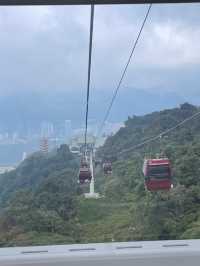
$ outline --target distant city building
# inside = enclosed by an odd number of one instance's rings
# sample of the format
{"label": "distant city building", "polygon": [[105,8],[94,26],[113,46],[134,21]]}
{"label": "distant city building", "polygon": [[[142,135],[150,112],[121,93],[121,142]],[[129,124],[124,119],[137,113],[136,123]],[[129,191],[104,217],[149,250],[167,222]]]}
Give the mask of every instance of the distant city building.
{"label": "distant city building", "polygon": [[54,132],[54,128],[53,123],[49,122],[43,122],[41,125],[41,136],[44,137],[49,137],[53,136]]}
{"label": "distant city building", "polygon": [[15,144],[17,143],[18,135],[17,131],[16,133],[15,131],[12,135],[12,143]]}
{"label": "distant city building", "polygon": [[[76,136],[72,138],[70,144],[70,148],[71,152],[76,153],[83,153],[85,148],[85,142],[84,135],[82,134],[77,136]],[[91,135],[88,135],[87,138],[87,148],[88,150],[93,149],[95,141],[95,136]]]}
{"label": "distant city building", "polygon": [[22,157],[22,161],[24,161],[27,157],[27,153],[25,152],[23,152]]}
{"label": "distant city building", "polygon": [[65,120],[65,137],[69,142],[70,137],[71,139],[72,133],[72,129],[71,120]]}

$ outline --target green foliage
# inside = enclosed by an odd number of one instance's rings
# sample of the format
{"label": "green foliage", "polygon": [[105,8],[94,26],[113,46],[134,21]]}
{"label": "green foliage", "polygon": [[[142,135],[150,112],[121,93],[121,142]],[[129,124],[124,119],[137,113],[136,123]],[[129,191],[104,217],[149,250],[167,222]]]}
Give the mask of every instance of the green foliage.
{"label": "green foliage", "polygon": [[30,232],[64,235],[66,239],[74,239],[74,226],[71,221],[76,214],[76,199],[77,193],[76,174],[77,162],[66,145],[62,145],[58,150],[47,155],[37,153],[26,159],[16,170],[1,176],[1,191],[0,195],[1,203],[4,208],[0,218],[0,235],[2,239],[5,233],[9,235],[9,241],[16,238],[18,239],[18,235],[22,235],[23,237]]}
{"label": "green foliage", "polygon": [[[97,152],[97,156],[101,159],[110,159],[113,163],[113,174],[105,176],[100,165],[95,168],[96,188],[101,194],[102,198],[98,199],[85,199],[82,193],[88,190],[88,185],[85,189],[77,186],[78,159],[73,156],[66,145],[62,145],[58,150],[46,155],[38,153],[34,154],[23,162],[16,170],[0,176],[0,202],[1,206],[0,223],[0,246],[77,243],[116,241],[146,240],[193,238],[200,238],[200,123],[197,117],[183,126],[164,136],[159,140],[134,150],[121,153],[120,152],[148,139],[173,126],[200,110],[196,107],[186,103],[177,108],[156,112],[143,116],[137,116],[129,117],[125,124],[115,135],[109,137],[104,145]],[[174,188],[168,192],[158,192],[152,193],[145,191],[142,167],[144,157],[152,157],[160,152],[164,153],[172,161],[172,167]]]}
{"label": "green foliage", "polygon": [[[200,203],[199,198],[200,186],[200,126],[199,119],[196,118],[166,135],[159,140],[134,150],[128,152],[120,153],[120,152],[161,133],[165,130],[174,126],[199,110],[198,108],[187,103],[185,103],[178,108],[162,111],[139,117],[134,116],[125,122],[125,127],[121,128],[114,136],[108,138],[105,144],[98,152],[99,157],[106,158],[114,158],[113,163],[114,172],[112,176],[108,177],[105,183],[105,196],[115,201],[130,201],[130,194],[134,200],[133,206],[131,211],[133,232],[132,235],[132,240],[168,239],[175,239],[195,235],[199,223],[194,221],[198,220],[200,209]],[[144,190],[142,171],[141,170],[144,157],[152,157],[161,152],[167,155],[172,162],[173,172],[173,181],[175,188],[169,192],[163,192],[151,193]]]}

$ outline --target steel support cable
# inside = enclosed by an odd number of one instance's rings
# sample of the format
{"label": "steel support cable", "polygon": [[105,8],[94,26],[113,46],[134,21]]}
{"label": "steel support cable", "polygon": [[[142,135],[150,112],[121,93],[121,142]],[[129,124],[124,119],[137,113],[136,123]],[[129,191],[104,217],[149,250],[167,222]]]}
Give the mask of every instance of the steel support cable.
{"label": "steel support cable", "polygon": [[145,145],[151,142],[155,141],[159,139],[165,135],[166,135],[172,131],[173,131],[179,127],[180,127],[186,123],[187,122],[191,120],[200,115],[200,111],[198,112],[197,112],[191,116],[185,119],[176,125],[168,129],[161,132],[157,135],[148,139],[147,139],[144,141],[130,148],[123,150],[117,154],[122,154],[127,152],[132,151]]}
{"label": "steel support cable", "polygon": [[120,88],[123,80],[127,71],[129,65],[133,56],[139,40],[140,38],[145,25],[151,9],[152,5],[151,3],[148,8],[141,26],[136,39],[131,50],[131,52],[129,56],[128,60],[122,73],[121,77],[115,90],[112,98],[107,110],[104,118],[102,124],[101,124],[97,134],[96,138],[98,138],[102,130],[109,115],[112,108],[112,107],[117,95]]}
{"label": "steel support cable", "polygon": [[90,89],[91,71],[91,67],[92,51],[93,33],[94,15],[94,5],[91,5],[90,25],[90,30],[89,45],[89,49],[88,66],[88,71],[87,88],[86,105],[85,122],[85,133],[84,137],[85,147],[85,155],[87,151],[87,142],[88,124],[88,119],[89,105]]}

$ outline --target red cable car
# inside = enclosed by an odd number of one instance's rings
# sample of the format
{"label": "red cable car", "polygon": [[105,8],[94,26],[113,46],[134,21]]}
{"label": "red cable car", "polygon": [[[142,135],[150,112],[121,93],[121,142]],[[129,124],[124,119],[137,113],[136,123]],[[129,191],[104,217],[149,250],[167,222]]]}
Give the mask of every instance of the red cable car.
{"label": "red cable car", "polygon": [[103,165],[104,174],[112,174],[112,166],[111,162],[105,162]]}
{"label": "red cable car", "polygon": [[91,170],[89,164],[86,160],[82,160],[81,163],[79,173],[79,183],[82,184],[91,182],[92,176]]}
{"label": "red cable car", "polygon": [[169,190],[172,188],[172,179],[171,166],[170,162],[168,158],[161,158],[157,159],[145,159],[143,167],[143,172],[145,179],[145,185],[146,189],[150,191]]}

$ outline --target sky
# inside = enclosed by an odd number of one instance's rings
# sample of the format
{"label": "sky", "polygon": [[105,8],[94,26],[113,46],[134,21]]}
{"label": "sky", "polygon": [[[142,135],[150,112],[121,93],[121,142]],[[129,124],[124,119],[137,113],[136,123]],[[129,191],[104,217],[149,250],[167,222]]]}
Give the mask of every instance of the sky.
{"label": "sky", "polygon": [[[31,106],[32,97],[43,97],[43,104],[55,98],[54,105],[59,103],[68,105],[72,104],[71,98],[79,105],[83,105],[85,101],[85,93],[87,81],[87,72],[90,6],[42,6],[40,7],[0,7],[0,14],[0,98],[10,97],[14,96],[17,103],[27,101],[27,106]],[[199,70],[200,64],[200,4],[178,4],[162,5],[154,4],[124,80],[116,104],[120,105],[120,97],[137,97],[139,91],[144,95],[162,95],[168,97],[167,102],[177,98],[176,102],[188,101],[200,105],[200,92],[199,88],[200,80]],[[99,103],[99,94],[102,102],[108,103],[118,82],[148,7],[147,5],[95,6],[94,32],[92,66],[91,101],[93,107]],[[148,102],[148,97],[138,97],[141,110]],[[130,114],[134,112],[129,98],[127,109]],[[85,106],[81,106],[79,111],[81,114]],[[47,95],[53,95],[50,100]],[[93,119],[95,115],[89,114]]]}

